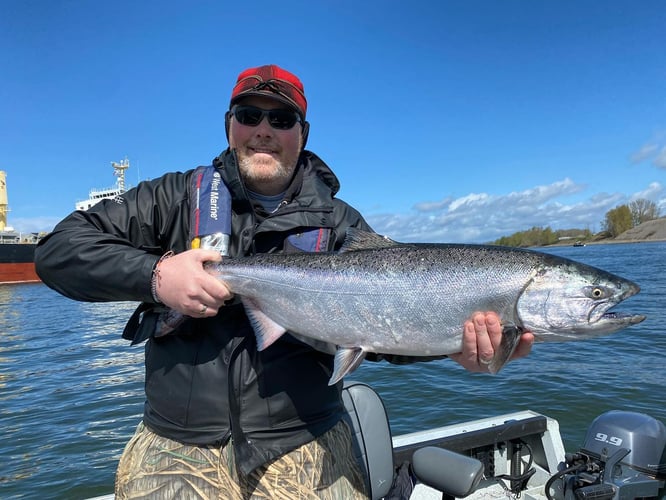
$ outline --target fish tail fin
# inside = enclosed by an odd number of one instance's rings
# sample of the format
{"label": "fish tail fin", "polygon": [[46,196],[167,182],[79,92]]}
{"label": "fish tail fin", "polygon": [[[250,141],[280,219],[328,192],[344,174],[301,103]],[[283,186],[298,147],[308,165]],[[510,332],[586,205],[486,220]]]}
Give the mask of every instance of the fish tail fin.
{"label": "fish tail fin", "polygon": [[361,347],[339,347],[335,354],[333,374],[329,380],[328,385],[334,385],[346,375],[354,371],[358,367],[365,357],[366,353]]}
{"label": "fish tail fin", "polygon": [[261,351],[267,348],[280,338],[286,332],[285,328],[275,322],[261,311],[259,304],[250,298],[242,297],[242,301],[256,337],[258,350]]}
{"label": "fish tail fin", "polygon": [[524,331],[521,327],[514,325],[503,325],[502,338],[498,351],[495,355],[490,364],[489,369],[492,374],[498,373],[505,364],[509,361],[520,341],[520,339]]}

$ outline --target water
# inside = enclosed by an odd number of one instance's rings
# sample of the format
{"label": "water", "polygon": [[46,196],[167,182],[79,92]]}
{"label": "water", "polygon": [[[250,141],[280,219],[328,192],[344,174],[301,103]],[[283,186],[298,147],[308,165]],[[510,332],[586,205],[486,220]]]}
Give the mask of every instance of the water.
{"label": "water", "polygon": [[[116,464],[124,446],[141,417],[143,402],[143,347],[131,347],[119,337],[125,322],[136,305],[128,303],[96,304],[79,303],[63,298],[43,285],[0,286],[0,498],[85,498],[112,492]],[[612,408],[644,412],[665,422],[666,338],[666,242],[553,248],[547,251],[589,263],[638,282],[642,293],[626,301],[619,309],[648,315],[646,322],[607,337],[580,342],[535,345],[530,356],[507,365],[498,376],[471,374],[449,360],[403,366],[365,362],[351,377],[371,384],[385,401],[394,435],[528,408],[558,419],[567,450],[574,451],[580,447],[589,423],[598,415]]]}

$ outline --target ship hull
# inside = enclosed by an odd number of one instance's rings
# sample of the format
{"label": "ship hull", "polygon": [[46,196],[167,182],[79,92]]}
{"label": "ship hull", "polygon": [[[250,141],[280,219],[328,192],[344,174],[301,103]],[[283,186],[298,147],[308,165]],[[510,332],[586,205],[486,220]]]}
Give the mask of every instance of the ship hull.
{"label": "ship hull", "polygon": [[41,281],[37,275],[35,270],[34,259],[35,244],[4,243],[6,244],[0,244],[0,284],[23,283],[32,283]]}

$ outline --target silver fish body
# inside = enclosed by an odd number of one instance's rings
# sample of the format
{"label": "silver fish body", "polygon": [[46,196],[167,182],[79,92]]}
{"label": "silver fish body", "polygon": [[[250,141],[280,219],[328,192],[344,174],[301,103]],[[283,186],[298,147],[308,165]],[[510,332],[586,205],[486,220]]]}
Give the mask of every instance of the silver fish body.
{"label": "silver fish body", "polygon": [[607,312],[610,308],[639,291],[637,284],[599,269],[549,254],[505,247],[457,244],[400,244],[374,234],[350,229],[343,251],[335,253],[262,254],[246,258],[224,260],[211,269],[243,302],[254,328],[260,350],[267,348],[286,331],[315,342],[333,344],[336,349],[335,369],[330,383],[334,383],[358,366],[367,352],[412,356],[444,355],[461,352],[463,323],[476,311],[496,311],[505,327],[502,350],[489,366],[496,373],[510,357],[523,331],[531,331],[539,341],[573,340],[611,333],[644,320],[644,316]]}

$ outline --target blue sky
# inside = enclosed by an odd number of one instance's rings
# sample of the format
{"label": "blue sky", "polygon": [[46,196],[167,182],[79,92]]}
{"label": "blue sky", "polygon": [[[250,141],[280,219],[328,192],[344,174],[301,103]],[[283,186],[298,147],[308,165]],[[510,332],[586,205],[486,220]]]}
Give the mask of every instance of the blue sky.
{"label": "blue sky", "polygon": [[93,189],[114,185],[111,163],[127,157],[132,165],[126,179],[131,183],[207,163],[226,147],[223,118],[237,74],[248,67],[274,62],[298,74],[305,85],[311,129],[308,147],[328,163],[342,181],[339,196],[359,209],[376,230],[402,241],[485,242],[535,226],[599,230],[606,211],[636,198],[648,198],[666,211],[666,4],[659,0],[597,0],[321,1],[185,1],[1,0],[0,5],[0,170],[7,171],[11,225],[25,231],[49,230]]}

